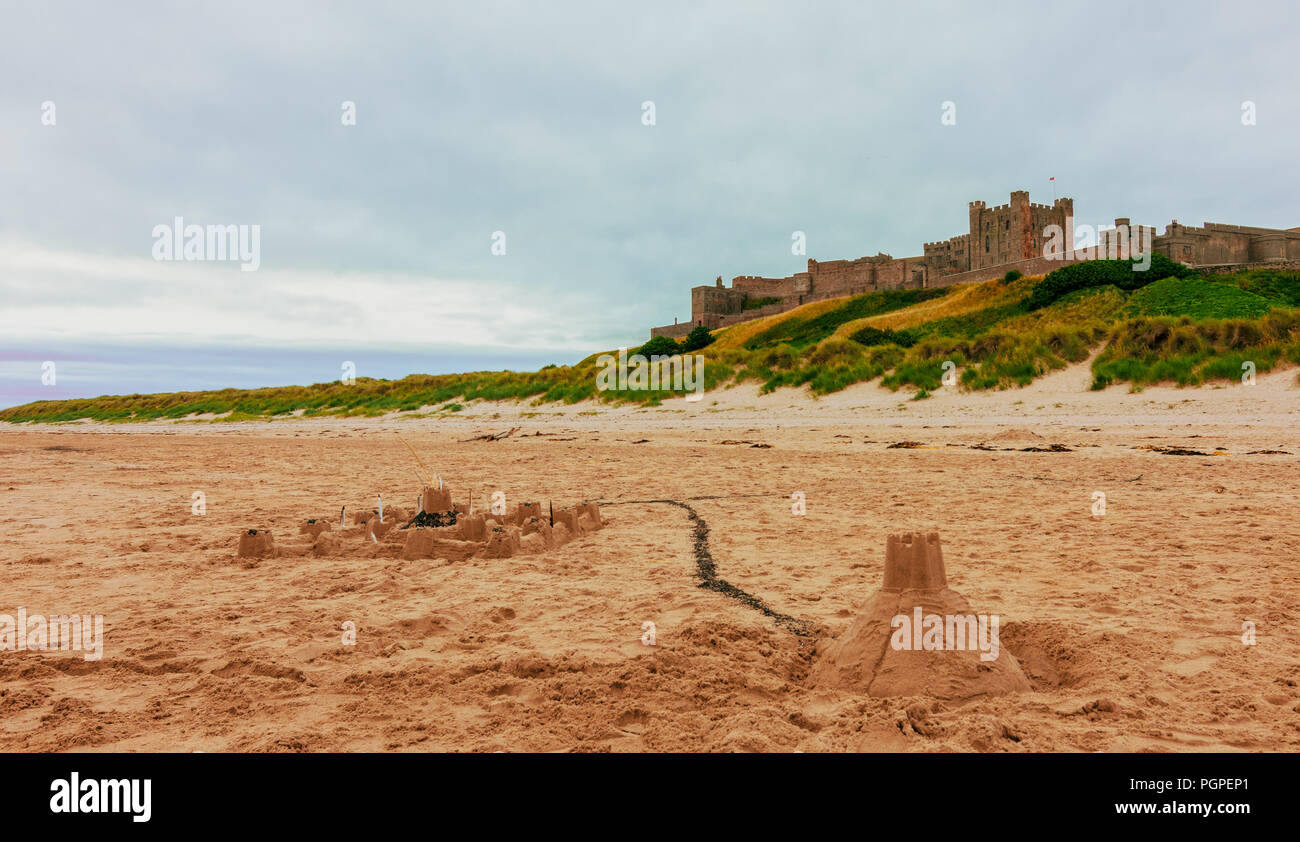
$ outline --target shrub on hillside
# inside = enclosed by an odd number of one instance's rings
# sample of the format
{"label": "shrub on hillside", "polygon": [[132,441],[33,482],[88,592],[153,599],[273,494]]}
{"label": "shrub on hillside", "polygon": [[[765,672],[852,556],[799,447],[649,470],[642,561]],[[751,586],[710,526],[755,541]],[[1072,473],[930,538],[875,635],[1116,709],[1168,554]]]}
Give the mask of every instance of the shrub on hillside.
{"label": "shrub on hillside", "polygon": [[796,350],[790,344],[783,344],[756,353],[756,360],[764,369],[787,370],[792,369],[798,364],[799,358]]}
{"label": "shrub on hillside", "polygon": [[638,349],[637,353],[648,358],[656,355],[665,356],[671,356],[680,353],[682,349],[674,339],[663,335],[654,337]]}
{"label": "shrub on hillside", "polygon": [[1028,310],[1037,310],[1052,303],[1069,292],[1090,287],[1112,284],[1123,290],[1132,291],[1158,280],[1168,277],[1189,277],[1195,271],[1160,254],[1151,254],[1150,265],[1144,270],[1135,270],[1133,260],[1093,260],[1067,265],[1051,272],[1035,286],[1026,300]]}
{"label": "shrub on hillside", "polygon": [[868,326],[857,330],[849,336],[851,340],[865,346],[875,346],[893,344],[903,348],[910,348],[917,342],[917,338],[912,332],[905,330],[880,329]]}
{"label": "shrub on hillside", "polygon": [[1003,277],[1003,282],[1012,282],[1020,279],[1023,275],[1019,270],[1011,269]]}
{"label": "shrub on hillside", "polygon": [[680,347],[681,351],[686,352],[691,352],[704,348],[713,342],[714,338],[709,330],[701,325],[697,325],[683,340]]}
{"label": "shrub on hillside", "polygon": [[839,338],[833,338],[809,349],[805,353],[805,358],[809,365],[820,367],[849,364],[859,360],[862,356],[862,349],[855,344]]}

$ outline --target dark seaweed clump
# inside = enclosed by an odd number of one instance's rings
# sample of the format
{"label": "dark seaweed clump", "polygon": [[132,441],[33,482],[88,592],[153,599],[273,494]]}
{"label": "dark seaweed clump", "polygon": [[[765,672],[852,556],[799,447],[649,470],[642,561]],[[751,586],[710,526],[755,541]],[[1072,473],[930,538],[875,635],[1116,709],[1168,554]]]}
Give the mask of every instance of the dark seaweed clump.
{"label": "dark seaweed clump", "polygon": [[414,527],[443,527],[456,525],[458,515],[458,511],[454,509],[450,511],[430,513],[422,511],[400,528],[407,529]]}

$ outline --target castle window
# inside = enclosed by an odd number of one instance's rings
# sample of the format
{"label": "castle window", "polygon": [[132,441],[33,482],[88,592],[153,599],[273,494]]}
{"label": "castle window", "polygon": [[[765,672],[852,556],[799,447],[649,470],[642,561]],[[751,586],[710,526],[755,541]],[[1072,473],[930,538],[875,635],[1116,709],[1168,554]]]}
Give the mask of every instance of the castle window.
{"label": "castle window", "polygon": [[985,250],[987,254],[990,250],[990,238],[986,236],[985,241]]}
{"label": "castle window", "polygon": [[1008,219],[1004,223],[1005,230],[1009,230],[1009,228],[1010,224]]}

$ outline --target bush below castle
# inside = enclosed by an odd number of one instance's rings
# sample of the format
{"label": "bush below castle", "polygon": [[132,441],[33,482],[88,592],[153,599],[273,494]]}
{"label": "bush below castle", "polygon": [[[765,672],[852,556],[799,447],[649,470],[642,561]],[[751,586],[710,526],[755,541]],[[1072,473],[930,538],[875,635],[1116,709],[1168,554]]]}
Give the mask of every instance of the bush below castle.
{"label": "bush below castle", "polygon": [[1133,291],[1153,282],[1168,277],[1186,277],[1192,275],[1195,271],[1160,254],[1149,255],[1150,265],[1145,269],[1137,269],[1138,264],[1131,260],[1095,260],[1071,264],[1052,271],[1034,287],[1026,301],[1027,308],[1031,311],[1050,305],[1065,295],[1076,290],[1110,284],[1126,291]]}

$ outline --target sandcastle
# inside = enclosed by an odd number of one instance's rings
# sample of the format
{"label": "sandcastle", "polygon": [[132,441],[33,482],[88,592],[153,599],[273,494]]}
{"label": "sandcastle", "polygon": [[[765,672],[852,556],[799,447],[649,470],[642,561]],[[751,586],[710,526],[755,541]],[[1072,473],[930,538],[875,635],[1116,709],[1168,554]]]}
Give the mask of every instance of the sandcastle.
{"label": "sandcastle", "polygon": [[912,533],[888,537],[883,584],[847,629],[820,654],[809,677],[812,685],[860,690],[877,697],[918,696],[958,699],[1030,690],[1031,686],[1013,655],[1000,647],[998,640],[999,617],[974,614],[964,597],[947,586],[946,573],[938,533]]}
{"label": "sandcastle", "polygon": [[269,530],[249,529],[240,534],[237,552],[239,557],[252,558],[258,558],[275,555],[275,546],[273,538]]}
{"label": "sandcastle", "polygon": [[340,510],[337,525],[326,518],[310,518],[300,524],[298,540],[275,545],[268,530],[247,530],[240,535],[237,556],[243,558],[351,555],[361,557],[442,558],[452,562],[473,558],[503,558],[540,553],[602,528],[605,524],[597,503],[587,502],[561,508],[530,501],[512,507],[471,513],[471,506],[454,503],[449,486],[423,488],[419,498],[419,510],[412,516],[400,507],[380,505],[371,510],[354,511],[348,524],[347,509]]}

